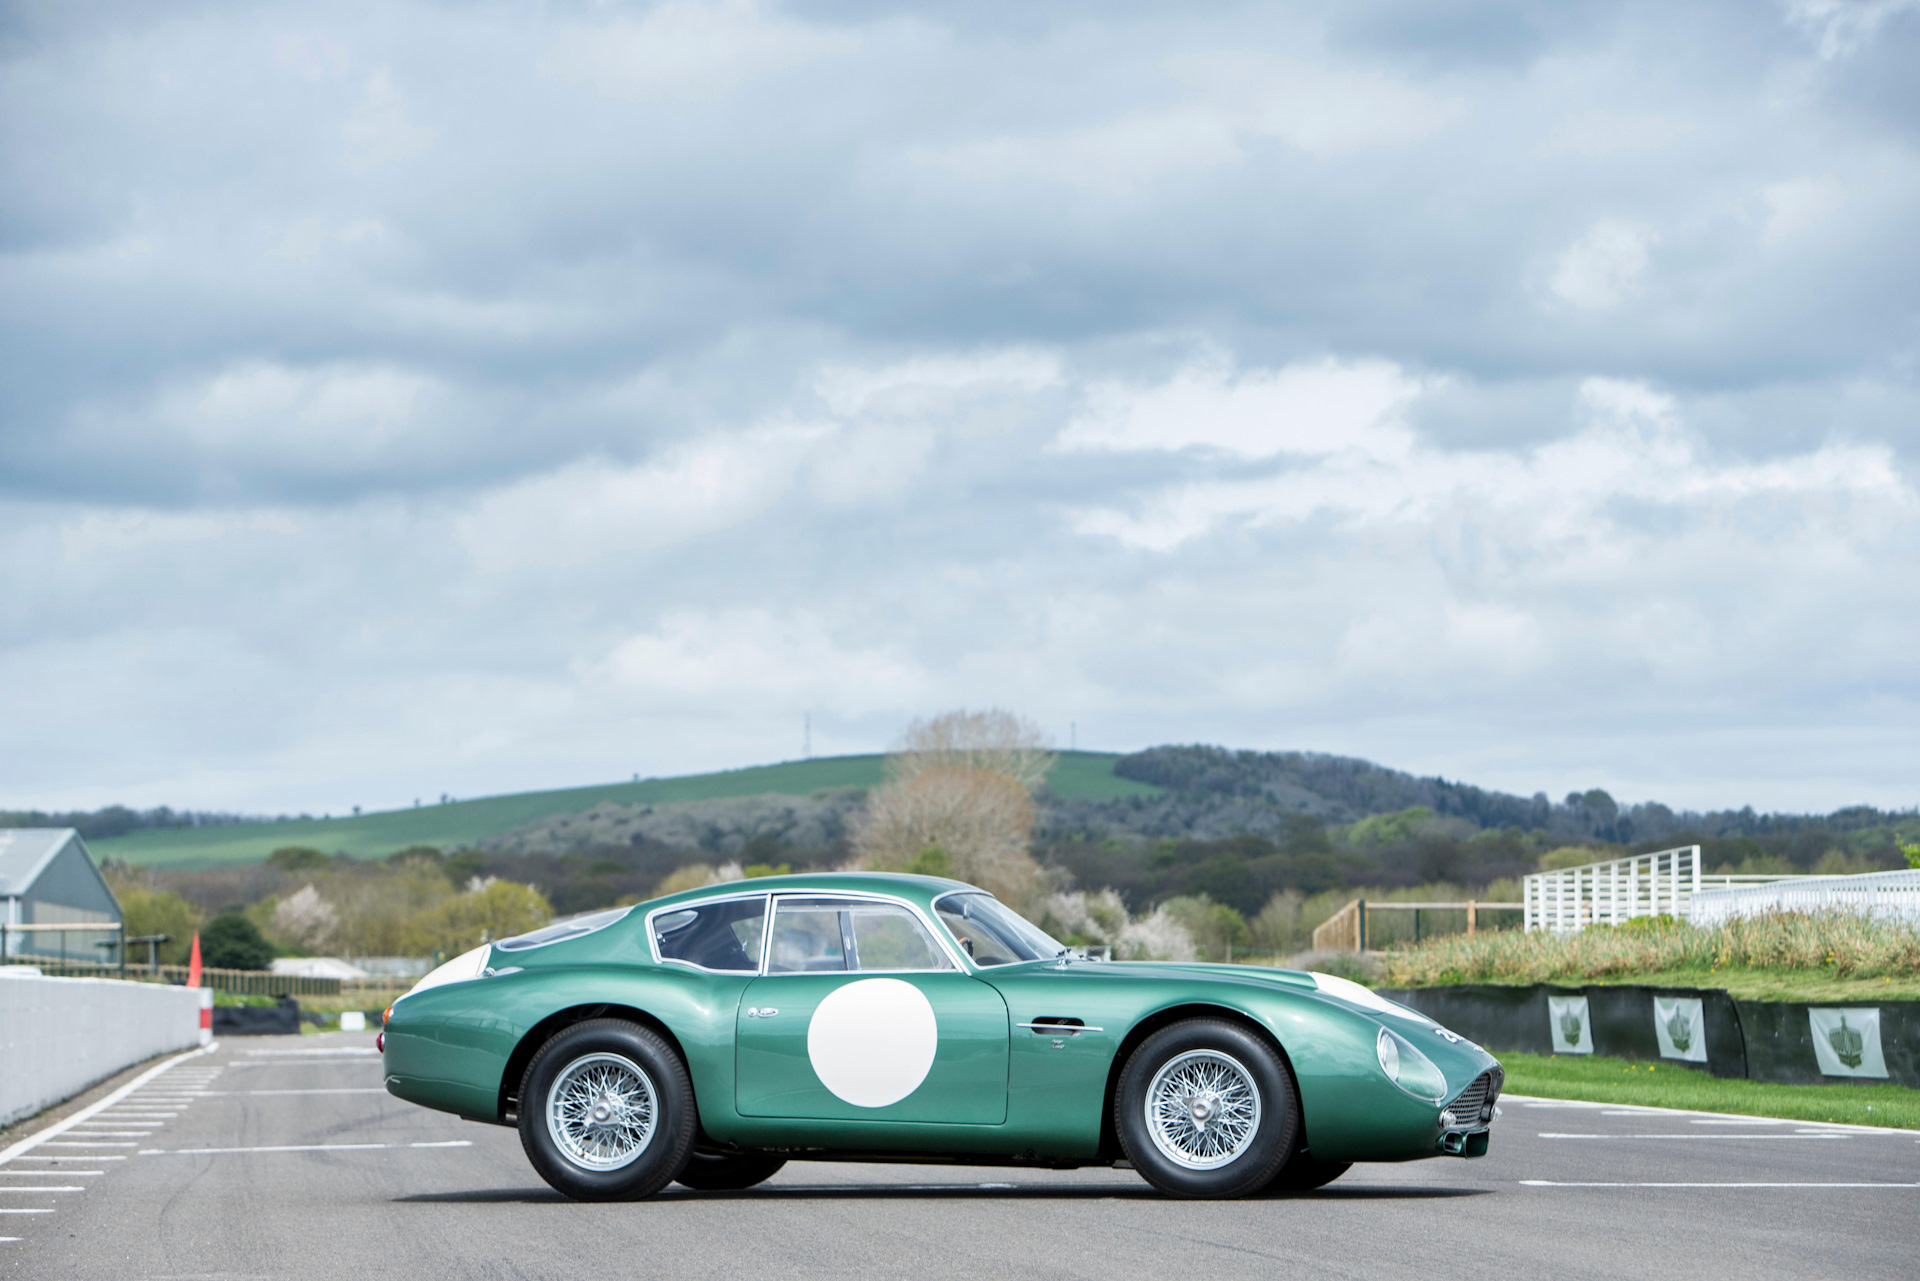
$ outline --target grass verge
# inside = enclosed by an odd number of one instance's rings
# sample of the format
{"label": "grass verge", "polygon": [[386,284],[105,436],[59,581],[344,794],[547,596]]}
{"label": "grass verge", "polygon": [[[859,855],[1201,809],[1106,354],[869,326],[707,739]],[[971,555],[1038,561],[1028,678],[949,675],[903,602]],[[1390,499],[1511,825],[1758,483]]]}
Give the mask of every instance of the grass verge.
{"label": "grass verge", "polygon": [[1722,987],[1716,976],[1743,972],[1748,976],[1796,974],[1812,980],[1881,980],[1880,995],[1890,995],[1894,984],[1920,984],[1920,923],[1837,912],[1780,912],[1699,928],[1666,917],[1642,918],[1616,926],[1597,926],[1566,935],[1508,930],[1432,940],[1383,957],[1388,986],[1415,987],[1463,983],[1622,982],[1637,976],[1686,974],[1708,979],[1697,986]]}
{"label": "grass verge", "polygon": [[1506,1092],[1550,1098],[1662,1107],[1812,1121],[1829,1121],[1920,1130],[1920,1091],[1893,1084],[1841,1082],[1822,1085],[1786,1085],[1715,1077],[1706,1072],[1667,1063],[1650,1064],[1597,1056],[1545,1056],[1492,1050],[1506,1071]]}

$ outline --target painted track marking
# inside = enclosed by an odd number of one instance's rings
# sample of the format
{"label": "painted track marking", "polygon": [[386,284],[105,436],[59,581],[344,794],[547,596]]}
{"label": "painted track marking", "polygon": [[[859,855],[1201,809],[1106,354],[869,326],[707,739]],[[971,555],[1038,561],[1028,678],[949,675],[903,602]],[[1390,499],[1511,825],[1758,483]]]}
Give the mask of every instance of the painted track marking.
{"label": "painted track marking", "polygon": [[433,1142],[340,1144],[279,1145],[246,1147],[167,1149],[142,1149],[138,1155],[181,1155],[302,1152],[311,1151],[349,1151],[462,1148],[473,1146],[473,1142],[468,1140]]}

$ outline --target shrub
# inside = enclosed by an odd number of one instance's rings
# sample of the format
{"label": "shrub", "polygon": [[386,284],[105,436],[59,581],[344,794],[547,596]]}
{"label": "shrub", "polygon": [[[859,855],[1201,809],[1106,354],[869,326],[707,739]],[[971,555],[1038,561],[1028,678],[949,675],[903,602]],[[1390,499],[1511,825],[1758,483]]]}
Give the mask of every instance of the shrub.
{"label": "shrub", "polygon": [[[202,927],[201,915],[194,906],[178,894],[140,884],[115,881],[113,888],[122,909],[126,935],[130,938],[166,935],[170,941],[157,947],[156,960],[162,964],[185,964],[189,957],[192,935]],[[129,966],[146,963],[148,945],[136,944],[128,947],[127,958]]]}
{"label": "shrub", "polygon": [[485,942],[511,937],[543,926],[553,917],[548,901],[533,887],[509,881],[494,880],[447,899],[410,919],[404,941],[407,955],[445,954],[451,956],[471,949]]}
{"label": "shrub", "polygon": [[248,970],[264,970],[269,968],[274,953],[272,948],[251,920],[239,911],[228,911],[215,916],[207,925],[201,936],[203,965],[213,968]]}

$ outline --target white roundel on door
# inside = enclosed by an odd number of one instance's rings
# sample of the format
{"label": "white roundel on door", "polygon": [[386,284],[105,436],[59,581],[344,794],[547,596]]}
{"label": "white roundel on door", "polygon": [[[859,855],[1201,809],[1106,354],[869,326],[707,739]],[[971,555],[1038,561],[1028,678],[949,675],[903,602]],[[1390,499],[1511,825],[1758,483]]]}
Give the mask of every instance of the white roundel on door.
{"label": "white roundel on door", "polygon": [[939,1034],[933,1009],[924,994],[909,982],[888,978],[873,978],[848,983],[829,994],[816,1009],[808,1026],[808,1054],[815,1073],[834,1096],[859,1107],[877,1108],[896,1103],[917,1089],[934,1063]]}

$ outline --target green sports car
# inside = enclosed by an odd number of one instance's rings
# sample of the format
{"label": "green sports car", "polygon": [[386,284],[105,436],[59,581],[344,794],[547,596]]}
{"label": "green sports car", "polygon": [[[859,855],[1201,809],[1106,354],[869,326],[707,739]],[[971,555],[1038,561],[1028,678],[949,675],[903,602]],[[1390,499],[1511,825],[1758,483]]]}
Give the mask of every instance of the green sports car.
{"label": "green sports car", "polygon": [[1129,1165],[1165,1194],[1223,1198],[1319,1187],[1358,1162],[1484,1155],[1503,1072],[1488,1053],[1421,1015],[1334,976],[1248,966],[1088,961],[974,886],[910,875],[836,873],[772,877],[718,885],[569,921],[476,949],[437,968],[388,1010],[381,1039],[386,1088],[397,1097],[476,1120],[516,1126],[531,1164],[561,1193],[584,1200],[644,1198],[674,1181],[699,1189],[742,1189],[768,1178],[789,1159],[1043,1166]]}

